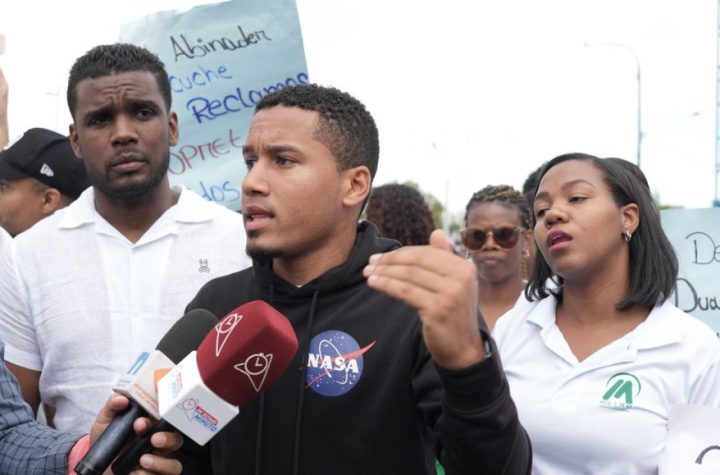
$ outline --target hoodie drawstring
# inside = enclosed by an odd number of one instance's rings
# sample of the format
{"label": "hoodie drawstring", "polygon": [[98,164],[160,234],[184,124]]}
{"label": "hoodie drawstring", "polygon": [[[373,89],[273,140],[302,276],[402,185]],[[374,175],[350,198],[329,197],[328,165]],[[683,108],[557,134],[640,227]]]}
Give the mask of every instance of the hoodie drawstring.
{"label": "hoodie drawstring", "polygon": [[307,369],[307,363],[304,359],[309,352],[309,345],[313,330],[313,321],[319,290],[314,291],[309,314],[308,327],[300,354],[302,365],[299,388],[299,397],[297,409],[296,424],[295,430],[293,458],[293,475],[298,475],[299,468],[300,448],[300,437],[302,425],[306,375]]}
{"label": "hoodie drawstring", "polygon": [[[255,465],[255,475],[261,475],[261,461],[263,433],[264,412],[265,400],[265,394],[264,392],[260,394],[257,425],[256,438]],[[269,303],[272,307],[274,294],[274,286],[271,281],[270,286]]]}
{"label": "hoodie drawstring", "polygon": [[265,398],[264,392],[260,395],[259,404],[257,427],[256,435],[255,472],[256,475],[261,475],[261,463],[262,441],[263,424],[264,414],[264,396]]}

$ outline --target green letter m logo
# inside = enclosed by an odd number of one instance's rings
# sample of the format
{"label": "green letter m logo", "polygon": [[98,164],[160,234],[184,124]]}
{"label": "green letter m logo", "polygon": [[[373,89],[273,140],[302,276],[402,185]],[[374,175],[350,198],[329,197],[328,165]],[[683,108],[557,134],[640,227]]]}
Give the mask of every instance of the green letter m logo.
{"label": "green letter m logo", "polygon": [[[602,397],[603,401],[607,401],[611,398],[618,399],[624,399],[624,403],[629,406],[632,406],[634,395],[639,394],[641,386],[640,385],[640,381],[632,374],[623,372],[613,375],[608,381],[606,385],[611,385],[609,387]],[[634,388],[633,381],[638,386]]]}
{"label": "green letter m logo", "polygon": [[612,396],[617,399],[618,399],[624,396],[626,404],[633,404],[632,387],[632,382],[618,379],[612,387],[603,395],[603,399],[608,400]]}

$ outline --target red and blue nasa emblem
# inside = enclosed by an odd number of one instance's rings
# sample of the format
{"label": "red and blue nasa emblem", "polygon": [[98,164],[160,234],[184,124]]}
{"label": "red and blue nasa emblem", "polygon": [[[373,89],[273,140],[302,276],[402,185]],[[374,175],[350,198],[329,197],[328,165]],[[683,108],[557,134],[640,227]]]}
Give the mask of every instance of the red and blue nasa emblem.
{"label": "red and blue nasa emblem", "polygon": [[363,355],[374,345],[374,341],[362,349],[354,338],[345,332],[337,330],[328,330],[317,335],[311,340],[307,363],[306,380],[306,385],[320,395],[332,397],[343,395],[352,389],[360,380],[363,370]]}

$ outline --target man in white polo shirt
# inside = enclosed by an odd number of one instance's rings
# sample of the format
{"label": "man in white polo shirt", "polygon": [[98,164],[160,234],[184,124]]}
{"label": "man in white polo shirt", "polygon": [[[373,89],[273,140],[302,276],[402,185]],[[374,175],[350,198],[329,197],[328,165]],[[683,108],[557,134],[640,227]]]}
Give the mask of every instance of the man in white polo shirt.
{"label": "man in white polo shirt", "polygon": [[171,102],[167,73],[158,58],[140,46],[118,44],[95,47],[76,61],[71,70],[68,87],[68,103],[74,122],[70,127],[70,136],[75,154],[83,160],[92,185],[72,205],[52,215],[18,237],[0,258],[0,334],[6,343],[6,361],[21,383],[24,397],[36,411],[41,401],[49,407],[48,420],[61,430],[88,426],[108,397],[112,384],[140,352],[152,349],[203,284],[210,279],[242,269],[251,263],[244,252],[245,238],[241,215],[206,201],[189,190],[168,185],[169,147],[178,141],[177,116],[169,110]]}

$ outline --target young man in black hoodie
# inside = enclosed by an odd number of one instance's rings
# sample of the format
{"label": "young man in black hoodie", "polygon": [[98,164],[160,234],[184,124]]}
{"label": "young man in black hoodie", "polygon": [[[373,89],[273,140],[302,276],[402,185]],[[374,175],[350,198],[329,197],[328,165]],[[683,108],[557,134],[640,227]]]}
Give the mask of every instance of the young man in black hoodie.
{"label": "young man in black hoodie", "polygon": [[258,104],[243,151],[248,171],[243,183],[243,209],[249,254],[253,259],[253,268],[208,282],[188,308],[206,308],[221,317],[245,302],[262,298],[290,319],[300,342],[300,349],[287,371],[257,400],[242,407],[239,415],[203,449],[189,443],[180,455],[187,473],[324,474],[434,474],[436,457],[450,474],[529,474],[531,462],[530,444],[518,418],[492,341],[477,319],[477,288],[473,264],[453,254],[443,233],[434,232],[429,246],[398,248],[397,243],[381,238],[371,223],[356,224],[377,167],[379,149],[376,125],[362,104],[344,92],[314,85],[291,86],[264,97]]}

